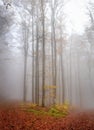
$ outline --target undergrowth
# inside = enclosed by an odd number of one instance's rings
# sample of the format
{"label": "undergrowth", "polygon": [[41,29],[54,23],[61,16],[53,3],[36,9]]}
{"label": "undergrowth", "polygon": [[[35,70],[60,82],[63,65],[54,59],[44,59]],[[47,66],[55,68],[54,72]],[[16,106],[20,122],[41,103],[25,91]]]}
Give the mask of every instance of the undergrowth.
{"label": "undergrowth", "polygon": [[36,104],[29,103],[27,104],[22,104],[20,105],[22,110],[26,111],[27,112],[31,112],[37,115],[47,115],[57,117],[64,117],[68,115],[69,113],[69,107],[70,109],[69,103],[65,102],[65,103],[61,105],[55,104],[57,105],[53,105],[49,107],[44,107],[46,108],[42,107],[41,107]]}

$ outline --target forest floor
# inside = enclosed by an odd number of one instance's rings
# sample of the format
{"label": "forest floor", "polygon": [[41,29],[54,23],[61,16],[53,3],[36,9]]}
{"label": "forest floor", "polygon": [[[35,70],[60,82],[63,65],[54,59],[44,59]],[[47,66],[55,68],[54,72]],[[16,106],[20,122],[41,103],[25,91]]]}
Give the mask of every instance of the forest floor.
{"label": "forest floor", "polygon": [[[64,116],[54,116],[46,113],[49,111],[49,108],[44,108],[36,106],[37,107],[31,107],[27,105],[23,105],[11,104],[10,105],[6,104],[7,105],[0,105],[0,130],[94,130],[94,111],[76,112],[70,112],[68,113]],[[45,114],[42,114],[43,113]]]}

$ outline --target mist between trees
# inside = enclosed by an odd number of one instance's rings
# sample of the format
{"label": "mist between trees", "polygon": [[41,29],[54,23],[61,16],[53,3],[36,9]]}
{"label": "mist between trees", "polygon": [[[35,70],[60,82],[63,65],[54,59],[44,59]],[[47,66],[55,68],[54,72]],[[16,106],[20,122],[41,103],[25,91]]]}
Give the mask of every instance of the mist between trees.
{"label": "mist between trees", "polygon": [[88,23],[84,24],[82,33],[78,33],[70,26],[71,33],[67,31],[67,23],[71,24],[64,10],[71,0],[69,2],[66,0],[0,0],[0,100],[3,101],[15,100],[18,101],[24,101],[24,102],[28,101],[44,106],[55,104],[62,104],[67,101],[72,105],[81,107],[90,108],[94,107],[93,97],[94,99],[94,79],[93,81],[94,73],[94,40],[94,4],[92,1],[87,3],[84,14],[88,19]]}

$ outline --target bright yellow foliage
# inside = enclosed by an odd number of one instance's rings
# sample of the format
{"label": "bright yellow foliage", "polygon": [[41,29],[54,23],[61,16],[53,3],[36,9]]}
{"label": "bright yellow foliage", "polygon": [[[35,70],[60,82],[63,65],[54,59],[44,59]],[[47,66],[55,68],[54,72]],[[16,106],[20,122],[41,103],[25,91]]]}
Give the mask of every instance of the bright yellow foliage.
{"label": "bright yellow foliage", "polygon": [[56,86],[52,86],[54,85],[50,86],[46,86],[43,88],[48,89],[56,89],[58,87]]}
{"label": "bright yellow foliage", "polygon": [[69,103],[66,101],[64,104],[60,105],[57,104],[55,105],[56,109],[60,110],[61,111],[68,111],[69,109]]}

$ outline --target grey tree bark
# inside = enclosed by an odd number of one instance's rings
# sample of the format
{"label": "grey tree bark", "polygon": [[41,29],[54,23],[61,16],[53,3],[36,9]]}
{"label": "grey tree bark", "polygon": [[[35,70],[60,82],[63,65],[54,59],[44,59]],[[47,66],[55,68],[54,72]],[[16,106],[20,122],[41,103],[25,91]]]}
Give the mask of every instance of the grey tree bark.
{"label": "grey tree bark", "polygon": [[43,68],[42,73],[42,106],[46,105],[45,104],[45,88],[44,90],[45,84],[45,22],[44,9],[44,2],[45,1],[41,0],[41,9],[42,13],[41,11],[42,19],[42,70]]}
{"label": "grey tree bark", "polygon": [[[52,79],[53,79],[52,83],[55,87],[56,85],[56,79],[57,81],[56,76],[57,78],[56,74],[57,70],[55,69],[57,69],[56,64],[57,59],[56,52],[56,43],[55,30],[55,3],[56,1],[55,0],[53,1],[55,2],[51,1],[51,14],[52,12],[51,17],[51,41],[52,47],[51,45],[52,49]],[[55,105],[56,101],[56,88],[54,88],[54,95],[53,102]]]}
{"label": "grey tree bark", "polygon": [[34,81],[35,73],[34,60],[34,1],[32,0],[32,4],[31,2],[32,6],[32,101],[34,104],[34,95],[35,89],[34,91],[35,86]]}
{"label": "grey tree bark", "polygon": [[36,59],[35,70],[36,70],[35,74],[36,72],[35,77],[36,75],[35,80],[35,100],[36,104],[39,104],[39,26],[38,13],[39,9],[38,11],[38,4],[36,7],[37,18],[36,23]]}

